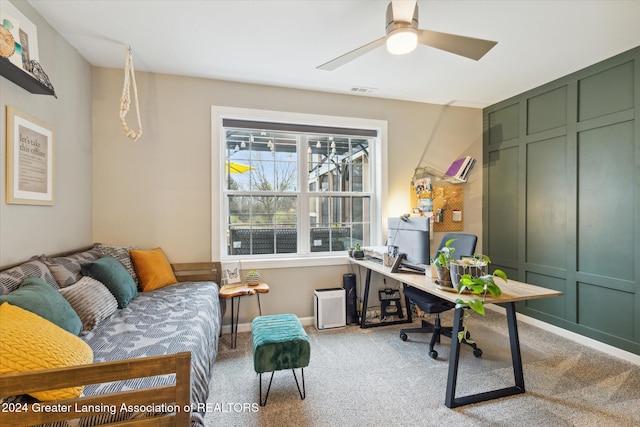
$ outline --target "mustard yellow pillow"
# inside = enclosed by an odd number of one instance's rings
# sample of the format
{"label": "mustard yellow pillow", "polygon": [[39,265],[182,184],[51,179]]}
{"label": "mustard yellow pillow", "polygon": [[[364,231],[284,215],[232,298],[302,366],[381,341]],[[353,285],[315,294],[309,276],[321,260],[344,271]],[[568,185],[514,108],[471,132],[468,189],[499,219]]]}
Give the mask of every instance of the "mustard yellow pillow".
{"label": "mustard yellow pillow", "polygon": [[149,291],[163,287],[168,285],[177,283],[177,280],[169,262],[162,249],[160,247],[150,250],[130,250],[130,256],[132,260],[139,279],[140,287],[142,291]]}
{"label": "mustard yellow pillow", "polygon": [[[93,362],[93,353],[88,344],[78,337],[70,333],[51,322],[31,312],[5,302],[0,305],[0,374],[24,372],[53,368],[88,364]],[[79,397],[83,390],[83,386],[29,393],[33,397],[42,401],[47,401],[74,398]]]}

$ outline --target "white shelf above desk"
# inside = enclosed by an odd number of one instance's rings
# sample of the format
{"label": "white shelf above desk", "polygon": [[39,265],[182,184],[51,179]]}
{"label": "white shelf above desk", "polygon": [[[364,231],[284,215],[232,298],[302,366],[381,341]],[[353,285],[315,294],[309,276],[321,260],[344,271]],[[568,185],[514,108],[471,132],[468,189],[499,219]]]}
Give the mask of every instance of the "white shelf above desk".
{"label": "white shelf above desk", "polygon": [[466,180],[462,180],[448,175],[444,172],[435,168],[428,166],[423,166],[416,169],[415,179],[416,178],[431,176],[441,181],[447,182],[451,184],[462,184],[467,182]]}

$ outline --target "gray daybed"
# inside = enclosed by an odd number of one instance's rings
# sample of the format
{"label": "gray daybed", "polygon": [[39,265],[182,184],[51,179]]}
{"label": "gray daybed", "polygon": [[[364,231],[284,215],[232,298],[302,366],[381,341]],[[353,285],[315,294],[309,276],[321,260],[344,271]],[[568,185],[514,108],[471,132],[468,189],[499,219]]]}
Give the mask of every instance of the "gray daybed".
{"label": "gray daybed", "polygon": [[[7,426],[46,423],[57,426],[96,425],[125,420],[134,420],[132,425],[181,425],[204,426],[205,404],[209,394],[208,385],[217,351],[224,306],[218,296],[221,268],[218,262],[171,264],[179,283],[146,292],[140,292],[123,308],[119,309],[79,337],[91,347],[94,363],[82,365],[49,369],[33,372],[0,374],[0,399],[5,410],[0,411],[0,425]],[[61,269],[78,275],[80,264],[106,256],[114,255],[112,247],[97,245],[91,248],[54,257],[35,257],[21,264],[0,271],[0,295],[10,296],[27,276],[41,278],[55,289],[60,290]],[[51,412],[35,411],[24,405],[35,405],[38,410],[45,404],[27,395],[32,392],[84,385],[83,395],[75,399],[58,402],[46,402],[47,407],[58,404],[64,410]],[[128,248],[119,248],[121,258]],[[81,424],[76,424],[78,418],[82,419]]]}

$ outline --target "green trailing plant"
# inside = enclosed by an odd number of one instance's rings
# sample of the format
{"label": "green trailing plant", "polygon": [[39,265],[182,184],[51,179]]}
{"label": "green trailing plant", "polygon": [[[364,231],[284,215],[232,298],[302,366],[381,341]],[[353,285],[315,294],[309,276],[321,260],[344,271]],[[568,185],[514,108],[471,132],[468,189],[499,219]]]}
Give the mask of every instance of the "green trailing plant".
{"label": "green trailing plant", "polygon": [[446,241],[445,246],[440,249],[437,257],[435,258],[434,263],[437,268],[448,268],[450,262],[454,260],[454,254],[456,248],[449,246],[458,239],[454,238]]}
{"label": "green trailing plant", "polygon": [[[465,301],[460,299],[456,299],[456,308],[467,307],[481,315],[485,315],[484,303],[488,294],[498,298],[501,294],[501,289],[496,283],[495,278],[501,278],[506,284],[508,279],[506,273],[500,269],[496,269],[492,274],[485,274],[478,276],[473,276],[470,274],[463,274],[460,278],[459,282],[457,286],[458,293],[468,290],[474,294],[480,296],[480,298],[473,298],[469,301]],[[481,254],[474,254],[474,256],[456,263],[472,266],[476,266],[487,265],[491,262],[488,256]],[[464,340],[470,343],[473,343],[466,338],[468,335],[466,325],[463,330],[458,333],[458,339],[460,343]]]}
{"label": "green trailing plant", "polygon": [[[497,268],[492,274],[488,274],[475,277],[469,274],[463,274],[457,286],[458,294],[466,290],[470,291],[475,295],[481,296],[481,298],[473,298],[467,302],[460,299],[456,299],[456,308],[467,307],[481,315],[485,315],[484,303],[488,293],[495,297],[501,296],[501,289],[495,282],[496,277],[501,279],[507,284],[507,276],[505,272]],[[481,264],[486,265],[490,263],[489,257],[485,255],[475,254],[470,262],[474,263],[477,265]],[[465,325],[463,330],[459,332],[457,337],[459,342],[465,341],[473,345],[473,341],[467,339],[468,335],[467,327]]]}
{"label": "green trailing plant", "polygon": [[456,300],[456,308],[463,307],[468,307],[481,315],[485,315],[484,303],[488,293],[495,297],[501,296],[501,288],[494,282],[496,277],[501,279],[507,284],[507,275],[501,269],[496,269],[493,274],[489,274],[478,277],[473,277],[468,274],[463,274],[457,288],[459,293],[468,290],[482,298],[473,298],[467,302],[459,299]]}

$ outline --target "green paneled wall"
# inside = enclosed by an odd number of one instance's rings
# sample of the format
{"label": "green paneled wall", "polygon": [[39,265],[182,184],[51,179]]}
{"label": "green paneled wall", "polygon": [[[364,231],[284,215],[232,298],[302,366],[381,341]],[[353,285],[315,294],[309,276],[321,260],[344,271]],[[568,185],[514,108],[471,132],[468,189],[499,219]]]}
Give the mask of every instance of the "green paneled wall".
{"label": "green paneled wall", "polygon": [[518,310],[533,317],[640,355],[640,47],[632,50],[492,106],[484,110],[484,152],[483,251],[491,256],[494,267],[503,268],[511,278],[564,292],[563,297],[520,303]]}

